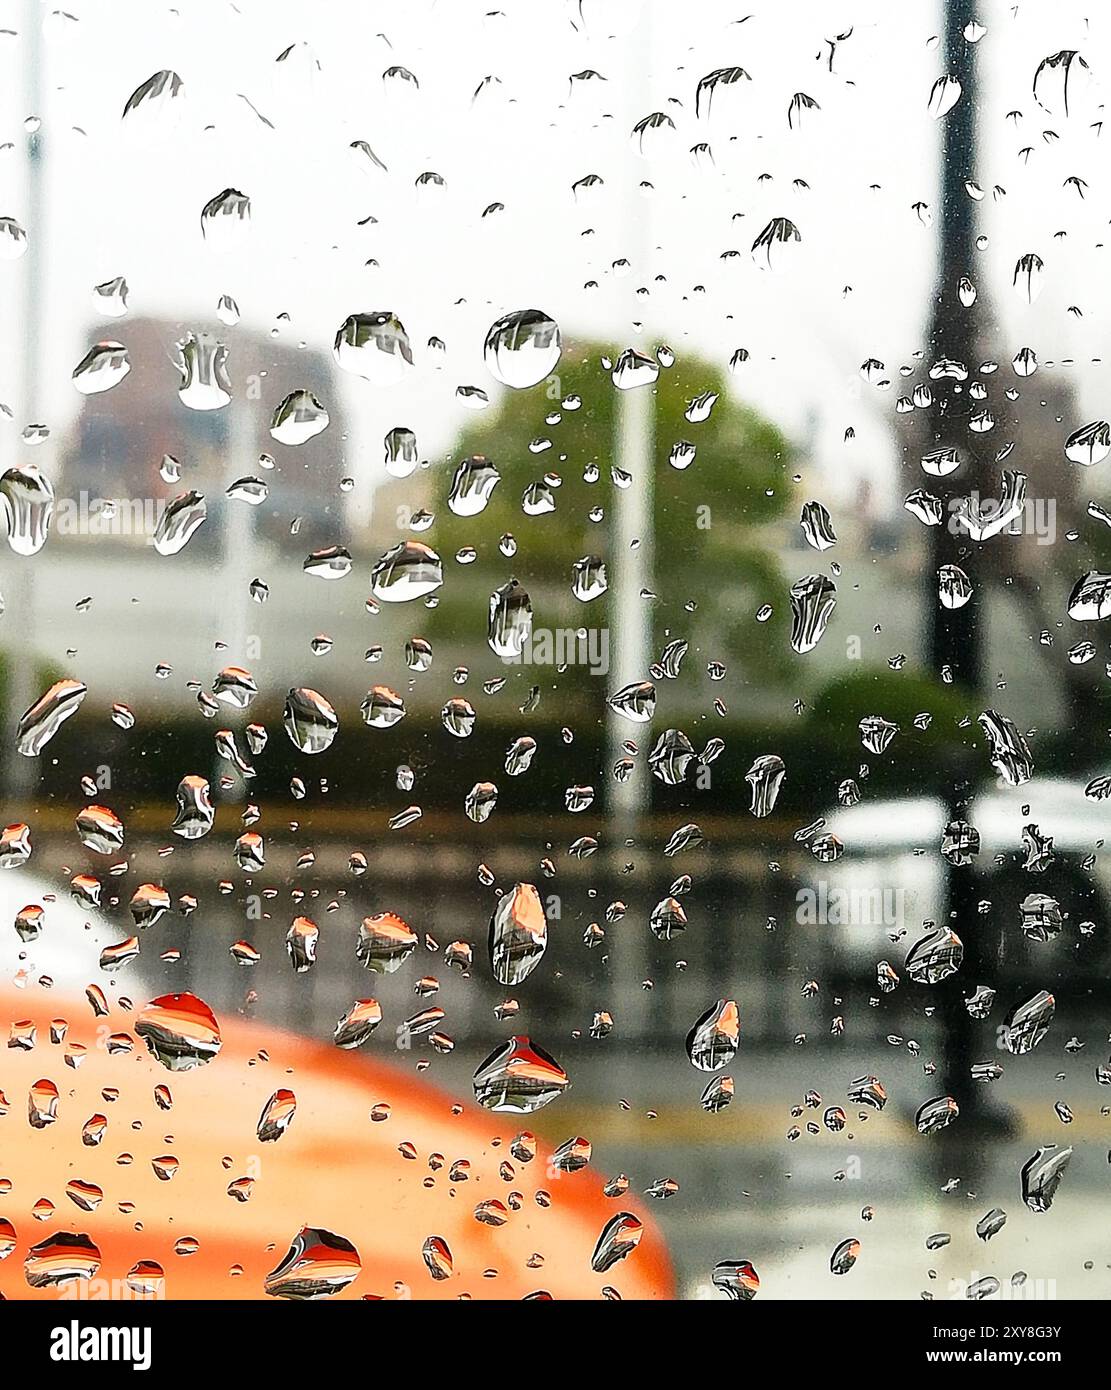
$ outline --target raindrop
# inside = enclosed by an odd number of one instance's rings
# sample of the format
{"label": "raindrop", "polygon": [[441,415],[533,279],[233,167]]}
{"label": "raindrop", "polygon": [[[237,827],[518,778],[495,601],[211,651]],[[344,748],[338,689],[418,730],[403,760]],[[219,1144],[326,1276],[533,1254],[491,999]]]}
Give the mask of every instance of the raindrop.
{"label": "raindrop", "polygon": [[474,1073],[473,1086],[476,1099],[484,1108],[499,1112],[530,1113],[548,1104],[562,1094],[570,1084],[566,1074],[552,1056],[525,1036],[516,1036],[495,1049],[479,1066]]}
{"label": "raindrop", "polygon": [[190,1070],[210,1062],[220,1051],[222,1041],[215,1016],[204,1002],[192,994],[184,992],[160,996],[141,1010],[135,1023],[135,1033],[144,1040],[152,1056],[170,1071]]}
{"label": "raindrop", "polygon": [[703,1071],[716,1071],[728,1065],[736,1055],[739,1039],[740,1020],[736,1001],[721,999],[704,1012],[687,1034],[686,1043],[687,1054],[693,1066]]}
{"label": "raindrop", "polygon": [[338,730],[338,717],[334,708],[325,697],[310,688],[291,688],[286,699],[284,715],[284,726],[290,739],[299,750],[308,754],[316,754],[325,751],[331,744]]}
{"label": "raindrop", "polygon": [[350,314],[337,332],[334,344],[334,356],[340,367],[365,379],[375,386],[392,386],[402,379],[407,369],[413,366],[413,358],[409,338],[401,321],[390,311]]}
{"label": "raindrop", "polygon": [[314,394],[306,389],[298,389],[287,395],[274,412],[270,427],[270,434],[277,441],[287,446],[294,447],[302,444],[324,431],[330,422],[328,412]]}
{"label": "raindrop", "polygon": [[512,388],[525,389],[535,385],[551,374],[559,360],[561,352],[560,330],[554,320],[540,310],[530,309],[517,311],[498,319],[487,332],[484,348],[486,366],[496,380]]}
{"label": "raindrop", "polygon": [[77,390],[84,395],[100,394],[116,386],[128,375],[131,369],[127,349],[120,343],[106,340],[95,344],[73,370],[72,381]]}

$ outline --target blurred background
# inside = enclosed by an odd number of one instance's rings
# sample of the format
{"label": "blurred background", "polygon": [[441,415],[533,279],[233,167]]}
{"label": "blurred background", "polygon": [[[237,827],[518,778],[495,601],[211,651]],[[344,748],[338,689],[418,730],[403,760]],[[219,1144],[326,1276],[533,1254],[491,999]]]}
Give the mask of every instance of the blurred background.
{"label": "blurred background", "polygon": [[[820,3],[675,6],[614,0],[472,3],[100,5],[0,4],[1,453],[4,470],[38,467],[55,489],[53,532],[38,554],[0,554],[4,822],[30,825],[27,902],[97,873],[105,931],[132,932],[128,902],[139,883],[164,884],[174,905],[119,974],[101,977],[85,942],[4,934],[4,983],[101,984],[138,1000],[189,989],[216,1011],[326,1042],[353,999],[374,992],[385,1018],[364,1052],[469,1101],[474,1068],[512,1033],[527,1033],[560,1060],[571,1090],[528,1120],[548,1143],[585,1136],[602,1177],[624,1172],[662,1230],[682,1297],[711,1297],[718,1262],[751,1260],[766,1298],[961,1297],[986,1274],[1000,1297],[1106,1297],[1108,1185],[1108,805],[1089,785],[1106,772],[1106,648],[1097,625],[1066,616],[1073,583],[1111,565],[1107,448],[1104,85],[1111,63],[1110,21],[1082,5]],[[486,930],[499,893],[535,882],[548,916],[549,950],[529,980],[507,991],[490,974]],[[489,596],[512,577],[531,595],[535,633],[590,630],[568,659],[505,664],[486,641]],[[483,358],[491,324],[529,308],[557,323],[563,352],[526,390],[505,386]],[[716,999],[737,999],[742,1023],[730,1106],[707,1109],[683,1040]],[[396,315],[412,352],[387,385],[343,369],[332,344],[350,314]],[[369,572],[385,551],[414,537],[441,555],[444,583],[432,602],[376,603]],[[60,677],[89,686],[83,708],[36,759],[16,751],[16,721]],[[402,916],[421,944],[396,975],[365,976],[354,953],[359,920],[378,911]],[[281,728],[289,688],[320,690],[339,714],[339,737],[307,758]],[[811,573],[833,581],[837,606],[813,651],[793,648],[790,586]],[[1019,787],[1000,782],[978,716],[994,707],[1027,736],[1034,776]],[[1015,524],[983,540],[953,521],[958,498],[998,499],[1008,469],[1027,480]],[[1019,1170],[1045,1144],[1075,1147],[1051,1212],[1023,1205]],[[910,978],[905,954],[939,924],[964,942],[962,970],[933,985]],[[1007,1011],[1044,989],[1057,999],[1049,1036],[1026,1056],[1004,1048]],[[205,494],[207,519],[176,555],[151,544],[166,502],[187,489]],[[127,826],[118,863],[83,848],[73,818],[90,799],[111,807]],[[184,775],[210,779],[215,830],[191,843],[170,832]],[[493,461],[501,480],[479,516],[448,505],[456,466],[477,454]],[[296,446],[271,435],[275,410],[294,391],[313,393],[328,427]],[[107,391],[75,389],[74,368],[104,341],[125,345],[131,370]],[[766,753],[787,767],[772,814],[752,817],[747,772]],[[667,728],[685,732],[692,757],[674,785],[650,772],[647,755]],[[651,727],[624,720],[606,701],[623,685],[652,678],[659,702]],[[398,692],[408,712],[393,728],[366,728],[359,705],[376,684]],[[246,668],[259,690],[248,712],[211,699],[226,666]],[[284,940],[299,914],[320,926],[315,964],[295,973]],[[1047,941],[1022,926],[1029,895],[1052,897],[1064,923]],[[976,827],[980,850],[964,865],[939,852],[951,821]],[[604,562],[608,589],[584,604],[571,584],[580,558]],[[956,610],[939,602],[939,567],[960,565],[973,597]],[[948,1094],[961,1115],[936,1134],[915,1127],[920,1106]],[[837,543],[819,550],[799,522],[808,501],[828,510]],[[474,705],[474,733],[453,739],[439,713],[453,697]],[[233,848],[248,827],[266,837],[266,866],[245,871]],[[306,558],[338,546],[351,563],[334,583],[306,569]],[[480,824],[464,812],[469,789],[496,782],[497,810]],[[647,384],[620,390],[618,363],[629,349],[645,356]],[[190,408],[191,356],[224,404]],[[506,775],[506,750],[524,736],[537,744],[527,773]],[[862,1242],[849,1278],[831,1275],[830,1254],[847,1238]],[[654,933],[653,908],[679,901],[686,930]],[[249,198],[249,214],[201,215],[227,189]],[[899,726],[885,748],[861,741],[869,715]],[[882,1111],[849,1097],[870,1076],[887,1091]],[[432,1039],[404,1022],[428,1006],[445,1011]],[[995,1206],[1009,1221],[986,1243],[975,1226]],[[265,751],[248,755],[247,722],[269,730]],[[230,728],[251,775],[218,751]],[[676,830],[694,824],[694,844],[665,856]]]}

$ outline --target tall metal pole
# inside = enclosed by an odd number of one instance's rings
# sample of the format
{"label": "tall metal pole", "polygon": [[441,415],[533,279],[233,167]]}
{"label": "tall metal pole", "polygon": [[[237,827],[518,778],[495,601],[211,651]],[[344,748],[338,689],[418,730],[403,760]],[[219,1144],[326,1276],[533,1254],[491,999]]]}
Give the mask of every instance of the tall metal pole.
{"label": "tall metal pole", "polygon": [[[971,373],[976,368],[984,299],[979,293],[972,305],[963,306],[956,295],[959,277],[972,274],[976,251],[975,202],[967,194],[964,183],[974,177],[977,99],[976,45],[964,39],[964,29],[975,17],[974,0],[945,0],[945,72],[961,81],[962,96],[944,119],[938,234],[938,278],[929,331],[930,362],[945,358],[964,364]],[[975,691],[981,684],[982,643],[981,616],[985,596],[969,567],[976,561],[975,546],[965,533],[949,531],[950,511],[947,506],[943,525],[930,528],[932,577],[943,564],[959,564],[973,581],[973,597],[962,609],[946,609],[935,599],[930,605],[929,656],[934,672],[950,674],[954,683]],[[943,502],[978,488],[982,495],[990,495],[988,460],[967,427],[970,402],[967,392],[955,393],[950,382],[936,382],[928,426],[936,446],[955,443],[959,434],[966,459]]]}
{"label": "tall metal pole", "polygon": [[[930,529],[930,568],[926,576],[929,662],[936,674],[974,702],[984,687],[984,626],[988,609],[990,573],[982,561],[982,546],[959,529],[950,530],[952,500],[973,492],[982,497],[994,497],[998,486],[984,436],[967,428],[973,404],[961,383],[942,378],[933,384],[933,402],[928,415],[932,448],[959,444],[963,461],[950,483],[931,479],[931,490],[942,493],[944,523]],[[975,0],[946,0],[944,7],[944,57],[946,73],[960,80],[962,96],[945,118],[941,172],[937,286],[929,332],[930,364],[945,358],[965,365],[970,376],[978,369],[983,343],[986,296],[981,290],[971,305],[962,305],[957,292],[960,276],[973,277],[976,254],[975,203],[964,186],[975,174],[978,92],[976,48],[963,34],[975,17]],[[957,1141],[968,1141],[967,1162],[977,1164],[984,1128],[1005,1128],[1003,1116],[973,1082],[970,1071],[979,1034],[964,1002],[964,994],[983,982],[996,957],[991,919],[980,914],[975,867],[946,864],[942,893],[942,924],[952,927],[965,945],[962,971],[943,985],[939,1011],[943,1032],[944,1085],[962,1111]],[[946,765],[946,816],[949,821],[970,819],[970,805],[980,777],[980,763],[966,753],[959,753]],[[951,563],[964,570],[972,584],[972,597],[962,608],[948,609],[940,603],[937,592],[938,570]],[[944,1147],[936,1156],[944,1165]]]}

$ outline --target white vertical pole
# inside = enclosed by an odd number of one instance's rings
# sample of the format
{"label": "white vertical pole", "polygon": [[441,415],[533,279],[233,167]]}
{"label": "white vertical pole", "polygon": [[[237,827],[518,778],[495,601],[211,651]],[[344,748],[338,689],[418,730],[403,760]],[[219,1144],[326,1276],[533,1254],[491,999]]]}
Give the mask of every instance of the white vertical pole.
{"label": "white vertical pole", "polygon": [[[641,595],[653,587],[655,388],[648,385],[615,392],[613,456],[615,464],[631,477],[628,488],[613,488],[611,496],[609,574],[610,665],[607,692],[611,694],[626,684],[647,679],[652,660],[652,602]],[[633,723],[607,707],[607,755],[604,773],[607,779],[611,862],[616,867],[628,854],[624,841],[639,842],[648,805],[650,778],[647,766],[651,726]],[[645,972],[649,939],[647,923],[631,919],[613,928],[609,950],[618,1016],[636,1019],[643,1009],[642,981]],[[641,314],[635,287],[648,281],[651,245],[650,200],[639,200],[639,191],[631,187],[626,191],[624,241],[634,274],[620,285],[626,289],[622,333]],[[631,141],[633,124],[648,112],[653,0],[645,0],[628,46],[629,63],[624,118],[626,139]],[[615,762],[627,756],[624,745],[630,738],[638,745],[631,775],[623,784],[612,779]],[[624,340],[614,344],[617,353],[630,345],[648,353],[652,344]],[[623,1084],[636,1085],[632,1074]]]}
{"label": "white vertical pole", "polygon": [[[15,460],[4,459],[6,467],[19,460],[22,449],[19,436],[25,425],[38,422],[42,360],[41,344],[46,258],[48,254],[45,181],[46,117],[40,105],[44,88],[42,77],[42,10],[36,0],[26,0],[22,30],[25,58],[24,117],[35,116],[41,123],[38,130],[26,133],[27,249],[22,260],[22,305],[12,317],[17,338],[15,359],[19,365],[18,398],[13,402]],[[8,665],[3,758],[6,791],[12,796],[26,796],[35,782],[37,762],[16,752],[15,731],[19,718],[38,696],[35,671],[38,662],[36,604],[36,566],[42,563],[41,556],[15,558],[14,583],[8,595],[8,625],[4,649]],[[49,465],[52,443],[38,444],[34,461],[41,466]],[[26,809],[12,806],[8,818]]]}

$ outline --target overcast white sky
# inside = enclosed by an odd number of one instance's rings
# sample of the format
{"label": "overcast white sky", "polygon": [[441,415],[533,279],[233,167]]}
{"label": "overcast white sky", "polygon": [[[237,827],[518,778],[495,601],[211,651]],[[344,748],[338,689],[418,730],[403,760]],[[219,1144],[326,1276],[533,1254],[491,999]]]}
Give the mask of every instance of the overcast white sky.
{"label": "overcast white sky", "polygon": [[[380,438],[393,424],[414,424],[426,457],[448,448],[462,417],[453,396],[460,383],[495,389],[480,352],[489,322],[512,308],[543,307],[570,337],[590,335],[650,348],[661,340],[724,365],[739,346],[752,356],[736,387],[800,439],[816,419],[825,496],[845,495],[859,476],[871,476],[889,501],[897,495],[889,430],[897,389],[881,394],[859,382],[858,364],[876,356],[894,373],[916,351],[934,271],[934,235],[913,204],[936,205],[939,122],[926,109],[931,84],[943,73],[937,4],[880,0],[704,0],[688,5],[608,0],[384,0],[377,3],[189,0],[175,8],[148,0],[67,0],[66,8],[9,0],[1,4],[0,133],[0,215],[16,216],[45,250],[38,411],[60,436],[80,400],[68,375],[94,336],[127,338],[127,318],[93,329],[91,286],[121,274],[131,285],[131,313],[209,319],[220,294],[235,296],[249,326],[270,330],[284,312],[283,338],[325,347],[350,312],[390,308],[405,321],[418,358],[410,384],[384,393],[352,377],[347,394],[369,481],[382,476]],[[1111,60],[1111,14],[1087,3],[983,3],[982,210],[990,244],[970,273],[998,311],[998,357],[1028,343],[1042,360],[1099,356],[1109,324],[1104,250],[1109,204],[1099,101]],[[24,424],[22,293],[29,258],[0,263],[0,394]],[[1039,60],[1063,48],[1080,48],[1094,77],[1069,114],[1039,108],[1030,89]],[[175,69],[186,86],[177,123],[149,133],[120,120],[129,93],[159,68]],[[219,255],[200,236],[201,207],[229,185],[251,196],[253,223],[241,249]],[[29,113],[43,118],[47,152],[45,226],[35,225],[29,209],[22,123]],[[748,251],[758,231],[775,215],[791,217],[803,237],[772,274],[755,266]],[[1016,257],[1033,250],[1046,261],[1046,290],[1033,307],[1009,288]],[[710,115],[695,116],[695,86],[710,70],[737,64],[752,78],[717,91]],[[630,127],[650,111],[666,111],[677,127],[635,154]],[[1076,373],[1090,416],[1107,413],[1101,367]],[[42,25],[39,96],[30,96],[30,28]],[[787,104],[800,91],[820,104],[790,131]],[[449,345],[444,369],[433,372],[423,344],[435,333]],[[593,199],[574,200],[571,183],[593,173],[606,181]],[[447,187],[422,198],[413,181],[430,169]],[[353,140],[368,141],[389,172],[351,154]],[[382,80],[394,64],[412,71],[421,86]],[[1070,174],[1087,180],[1087,198],[1061,186]],[[851,28],[832,64],[824,41]],[[714,162],[697,165],[689,150],[707,141]],[[308,45],[281,64],[274,59],[292,44]],[[570,82],[586,69],[606,80]]]}

